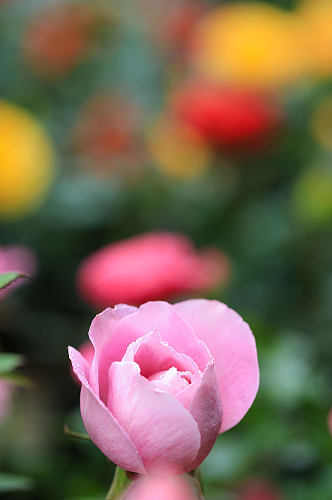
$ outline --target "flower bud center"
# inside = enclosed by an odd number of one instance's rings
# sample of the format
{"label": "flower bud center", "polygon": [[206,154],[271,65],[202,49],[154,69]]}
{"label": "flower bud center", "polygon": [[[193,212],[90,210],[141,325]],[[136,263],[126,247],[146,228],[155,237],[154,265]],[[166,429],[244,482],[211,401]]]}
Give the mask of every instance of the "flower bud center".
{"label": "flower bud center", "polygon": [[175,367],[172,367],[167,370],[160,371],[148,377],[148,379],[154,386],[157,390],[175,395],[185,389],[191,384],[192,380],[192,375],[189,371],[183,372],[178,371]]}

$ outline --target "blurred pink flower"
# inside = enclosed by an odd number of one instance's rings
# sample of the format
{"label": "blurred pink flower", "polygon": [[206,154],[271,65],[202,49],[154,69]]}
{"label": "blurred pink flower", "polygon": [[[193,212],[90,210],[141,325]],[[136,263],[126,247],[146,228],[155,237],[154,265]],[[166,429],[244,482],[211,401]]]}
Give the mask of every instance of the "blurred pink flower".
{"label": "blurred pink flower", "polygon": [[133,483],[132,485],[122,498],[122,500],[198,500],[198,496],[194,494],[193,488],[190,485],[188,480],[181,476],[147,476],[141,478]]}
{"label": "blurred pink flower", "polygon": [[94,350],[93,360],[89,362],[77,351],[70,347],[69,352],[74,372],[82,384],[81,395],[81,413],[84,424],[91,439],[109,459],[127,471],[143,473],[165,470],[178,473],[194,470],[210,452],[219,433],[225,431],[238,423],[249,409],[257,393],[259,382],[259,372],[255,340],[249,327],[236,312],[219,302],[200,299],[179,302],[173,306],[165,302],[149,302],[138,308],[121,304],[112,309],[108,308],[94,318],[89,334]]}
{"label": "blurred pink flower", "polygon": [[11,384],[6,381],[0,379],[0,423],[6,418],[10,410],[10,404],[12,393],[12,388]]}
{"label": "blurred pink flower", "polygon": [[328,428],[332,436],[332,407],[328,415]]}
{"label": "blurred pink flower", "polygon": [[[34,276],[37,269],[37,261],[35,256],[31,250],[23,246],[0,246],[0,273],[12,272],[16,272],[25,274],[30,277]],[[21,282],[18,281],[5,288],[6,289],[0,291],[0,297],[8,293],[8,291],[12,289],[17,286],[20,286]]]}
{"label": "blurred pink flower", "polygon": [[182,235],[162,232],[145,234],[105,246],[84,260],[78,272],[77,284],[80,294],[87,302],[98,308],[115,305],[117,303],[126,303],[138,305],[148,300],[160,300],[173,298],[182,295],[206,291],[226,281],[229,275],[229,261],[223,253],[215,249],[207,249],[200,253],[195,250],[189,239]]}

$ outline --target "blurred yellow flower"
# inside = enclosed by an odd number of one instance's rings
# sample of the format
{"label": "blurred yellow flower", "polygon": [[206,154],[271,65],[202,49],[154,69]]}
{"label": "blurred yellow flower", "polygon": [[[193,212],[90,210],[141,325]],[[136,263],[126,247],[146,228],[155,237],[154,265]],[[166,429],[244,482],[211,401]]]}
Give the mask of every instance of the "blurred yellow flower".
{"label": "blurred yellow flower", "polygon": [[305,48],[310,59],[311,66],[316,74],[321,75],[332,74],[332,0],[304,0],[297,11],[301,17],[304,24],[305,34]]}
{"label": "blurred yellow flower", "polygon": [[150,128],[147,135],[147,145],[155,166],[167,175],[179,178],[189,178],[197,176],[204,172],[208,165],[210,158],[210,151],[199,135],[192,129],[179,123],[171,118],[163,117],[156,121]]}
{"label": "blurred yellow flower", "polygon": [[0,101],[0,217],[21,215],[35,207],[41,200],[52,178],[54,154],[52,145],[46,133],[34,117],[24,110],[5,101]]}
{"label": "blurred yellow flower", "polygon": [[326,165],[314,165],[306,170],[299,178],[295,186],[293,197],[293,205],[295,213],[298,219],[305,223],[317,225],[328,223],[332,220],[332,168]]}
{"label": "blurred yellow flower", "polygon": [[295,15],[272,6],[257,2],[247,3],[242,2],[234,4],[222,6],[211,11],[199,24],[193,42],[193,61],[200,72],[216,79],[243,85],[258,86],[276,86],[290,83],[302,75],[306,67],[306,57],[302,47],[302,33],[301,24]]}
{"label": "blurred yellow flower", "polygon": [[[311,126],[312,132],[315,138],[320,145],[324,148],[332,151],[332,96],[331,96],[321,101],[315,110],[313,116]],[[332,30],[332,24],[331,27]]]}

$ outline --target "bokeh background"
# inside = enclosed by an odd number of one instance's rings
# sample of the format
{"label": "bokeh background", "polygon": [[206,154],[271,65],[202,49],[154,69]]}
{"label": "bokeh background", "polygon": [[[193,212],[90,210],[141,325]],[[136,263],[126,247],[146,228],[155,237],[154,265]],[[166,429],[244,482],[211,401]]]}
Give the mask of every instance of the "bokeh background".
{"label": "bokeh background", "polygon": [[254,405],[240,425],[221,436],[202,468],[206,494],[209,500],[312,500],[332,498],[332,444],[327,422],[331,399],[332,256],[332,0],[273,1],[144,0],[96,1],[0,0],[0,213],[1,271],[9,267],[8,247],[20,245],[29,249],[31,280],[0,297],[0,350],[25,356],[18,373],[30,379],[29,387],[13,386],[1,399],[11,401],[0,425],[0,497],[13,500],[100,500],[105,497],[114,468],[94,445],[64,436],[64,424],[77,431],[82,430],[78,408],[79,390],[70,372],[66,349],[68,344],[78,347],[86,340],[89,324],[100,307],[77,286],[77,273],[83,259],[105,245],[152,231],[168,231],[187,236],[198,250],[208,247],[223,258],[224,271],[210,290],[180,290],[166,298],[200,296],[218,298],[237,310],[250,324],[256,336],[261,369],[261,387]]}

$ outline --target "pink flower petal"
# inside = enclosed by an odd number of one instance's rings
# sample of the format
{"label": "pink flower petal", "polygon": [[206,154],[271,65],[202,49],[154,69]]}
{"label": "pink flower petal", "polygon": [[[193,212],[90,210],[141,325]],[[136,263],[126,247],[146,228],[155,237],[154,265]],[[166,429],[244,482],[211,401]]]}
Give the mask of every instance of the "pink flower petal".
{"label": "pink flower petal", "polygon": [[[166,390],[165,383],[167,379],[162,382],[163,377],[153,376],[170,369],[174,367],[177,374],[173,379],[172,387],[167,385],[168,390],[166,391],[173,395],[188,409],[195,394],[202,380],[203,373],[198,368],[196,364],[191,358],[184,354],[176,352],[172,347],[162,340],[159,332],[153,332],[140,338],[134,343],[130,344],[122,360],[136,362],[139,366],[142,375],[150,380],[154,380],[154,386]],[[184,374],[185,372],[190,380],[190,384],[185,384],[181,383],[179,372]]]}
{"label": "pink flower petal", "polygon": [[109,307],[95,317],[91,324],[89,332],[89,336],[95,350],[95,354],[92,362],[90,379],[89,382],[94,391],[98,394],[104,402],[107,398],[108,378],[108,368],[112,362],[121,360],[129,343],[137,339],[136,335],[126,335],[126,331],[118,329],[119,324],[127,315],[131,315],[137,311],[136,307],[121,304],[112,309]]}
{"label": "pink flower petal", "polygon": [[180,353],[184,353],[193,359],[203,372],[207,364],[211,359],[209,352],[203,342],[199,341],[193,331],[177,313],[174,307],[166,302],[148,302],[138,309],[134,307],[121,305],[113,309],[109,308],[96,316],[91,325],[89,335],[96,352],[92,363],[90,384],[95,392],[99,394],[101,399],[106,402],[108,390],[108,378],[107,374],[108,368],[112,362],[121,360],[129,344],[151,332],[156,331],[160,333],[162,339]]}
{"label": "pink flower petal", "polygon": [[201,446],[192,469],[197,468],[211,450],[218,436],[221,427],[222,419],[222,410],[216,373],[214,365],[211,363],[207,368],[203,376],[203,380],[198,388],[191,404],[190,411],[198,425],[201,436]]}
{"label": "pink flower petal", "polygon": [[89,367],[86,361],[79,352],[69,346],[69,354],[72,364],[74,372],[82,384],[81,395],[81,414],[86,429],[91,439],[100,450],[112,461],[124,469],[133,472],[142,473],[146,472],[138,451],[128,435],[108,409],[92,390],[88,382],[88,375]]}
{"label": "pink flower petal", "polygon": [[212,301],[201,299],[183,301],[175,305],[177,312],[193,329],[198,337],[204,341],[214,358],[221,398],[223,413],[221,432],[225,431],[237,424],[243,417],[250,407],[254,400],[259,386],[259,371],[255,341],[249,327],[236,312],[217,301]]}
{"label": "pink flower petal", "polygon": [[197,423],[192,416],[175,398],[164,392],[155,391],[151,382],[140,375],[138,364],[131,362],[114,362],[110,369],[110,385],[108,406],[136,445],[138,451],[148,472],[164,469],[177,473],[191,470],[201,444],[200,435]]}
{"label": "pink flower petal", "polygon": [[136,362],[140,367],[141,373],[144,377],[149,378],[154,374],[168,369],[174,367],[179,371],[189,371],[194,374],[199,370],[195,362],[188,356],[184,354],[176,352],[173,348],[163,341],[159,332],[155,331],[140,338],[134,343],[130,344],[122,360]]}
{"label": "pink flower petal", "polygon": [[183,320],[172,305],[166,302],[157,301],[144,303],[135,314],[129,315],[123,319],[121,326],[122,330],[133,337],[139,338],[154,331],[159,332],[163,341],[167,342],[171,346],[179,353],[183,353],[192,358],[196,363],[202,372],[210,361],[211,357],[203,342],[199,341],[191,327]]}
{"label": "pink flower petal", "polygon": [[197,496],[194,494],[193,489],[187,480],[182,476],[147,476],[149,477],[144,477],[133,483],[132,485],[122,498],[122,500],[197,500]]}

